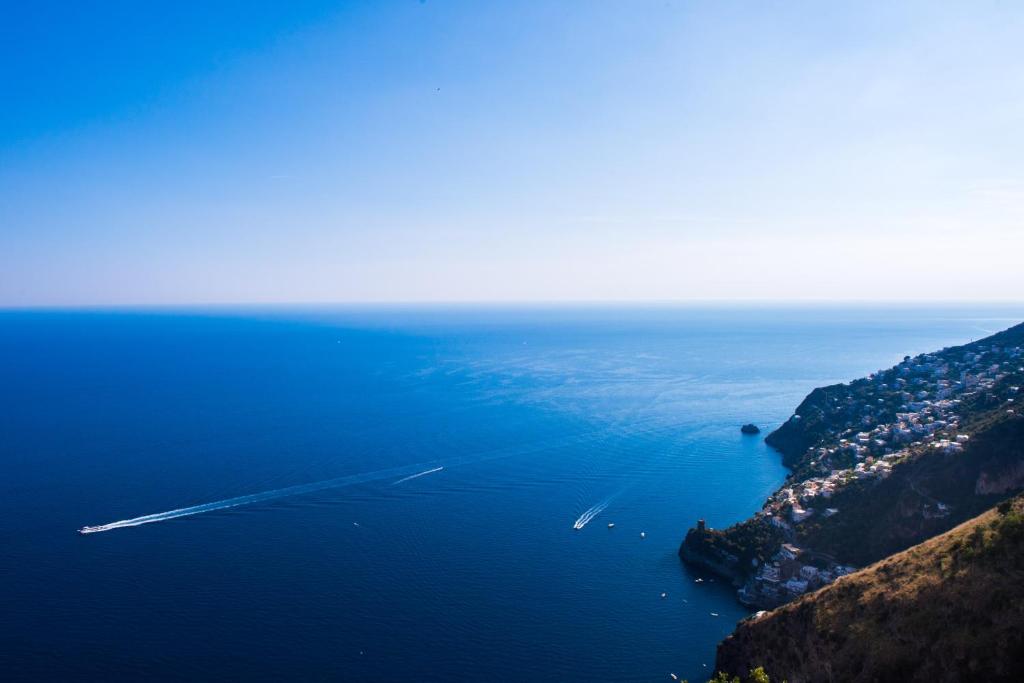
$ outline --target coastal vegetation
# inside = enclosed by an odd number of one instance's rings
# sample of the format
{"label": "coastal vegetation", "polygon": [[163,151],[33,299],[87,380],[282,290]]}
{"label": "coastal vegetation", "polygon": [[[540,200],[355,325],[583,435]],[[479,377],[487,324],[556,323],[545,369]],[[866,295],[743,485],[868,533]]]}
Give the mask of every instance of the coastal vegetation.
{"label": "coastal vegetation", "polygon": [[732,676],[731,678],[724,672],[720,672],[708,683],[770,683],[770,678],[761,666],[749,672],[748,676],[742,681],[739,676]]}
{"label": "coastal vegetation", "polygon": [[[738,675],[730,676],[723,672],[718,672],[715,677],[709,680],[708,683],[770,683],[771,680],[768,674],[764,671],[763,667],[758,667],[749,671],[748,675],[742,679]],[[683,679],[682,683],[689,683]]]}

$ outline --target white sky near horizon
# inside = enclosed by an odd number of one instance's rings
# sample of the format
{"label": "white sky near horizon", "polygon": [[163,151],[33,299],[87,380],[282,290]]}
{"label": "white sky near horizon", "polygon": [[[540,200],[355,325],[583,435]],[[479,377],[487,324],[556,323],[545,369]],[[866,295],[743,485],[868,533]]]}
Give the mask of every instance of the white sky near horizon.
{"label": "white sky near horizon", "polygon": [[[0,306],[285,302],[606,301],[718,299],[1023,300],[1024,279],[1024,5],[1015,3],[783,3],[667,2],[466,3],[432,2],[351,3],[335,10],[226,25],[212,17],[185,16],[173,41],[122,45],[132,31],[169,21],[154,12],[55,26],[49,44],[0,47],[0,57],[21,59],[19,71],[0,69],[0,82],[16,103],[0,130]],[[38,18],[25,15],[16,29],[30,36]]]}

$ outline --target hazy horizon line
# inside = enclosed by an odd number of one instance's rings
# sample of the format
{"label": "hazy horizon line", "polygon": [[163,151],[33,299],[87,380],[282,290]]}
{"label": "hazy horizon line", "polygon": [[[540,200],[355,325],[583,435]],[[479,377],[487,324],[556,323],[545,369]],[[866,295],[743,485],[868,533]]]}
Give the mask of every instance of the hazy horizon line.
{"label": "hazy horizon line", "polygon": [[1024,298],[1020,299],[882,299],[860,298],[751,298],[636,299],[529,299],[515,300],[507,299],[485,300],[463,299],[439,300],[318,300],[272,301],[148,302],[116,303],[108,302],[88,303],[0,304],[0,312],[138,310],[257,309],[294,308],[417,308],[421,309],[442,308],[608,308],[648,307],[671,308],[729,306],[773,306],[810,307],[835,305],[855,307],[865,306],[892,307],[908,306],[925,307],[956,305],[980,305],[998,307],[1024,306]]}

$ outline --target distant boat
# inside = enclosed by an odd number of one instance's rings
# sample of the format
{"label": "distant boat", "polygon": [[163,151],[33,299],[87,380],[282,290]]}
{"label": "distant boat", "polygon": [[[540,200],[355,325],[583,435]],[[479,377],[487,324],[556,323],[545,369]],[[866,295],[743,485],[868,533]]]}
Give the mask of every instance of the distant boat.
{"label": "distant boat", "polygon": [[714,617],[718,617],[719,615],[719,614],[715,612],[711,612],[710,615]]}
{"label": "distant boat", "polygon": [[645,532],[641,531],[640,533],[640,537],[643,538],[645,538],[646,535]]}
{"label": "distant boat", "polygon": [[664,599],[667,597],[667,593],[663,592],[661,594],[661,598]]}
{"label": "distant boat", "polygon": [[611,522],[606,526],[610,529],[613,528],[614,528],[615,524]]}

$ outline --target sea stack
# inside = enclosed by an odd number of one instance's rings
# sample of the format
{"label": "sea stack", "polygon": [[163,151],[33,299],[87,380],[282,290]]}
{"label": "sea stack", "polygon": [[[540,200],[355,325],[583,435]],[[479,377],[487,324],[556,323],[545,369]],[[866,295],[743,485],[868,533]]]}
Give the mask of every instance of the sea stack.
{"label": "sea stack", "polygon": [[751,423],[747,423],[741,427],[741,433],[751,435],[760,433],[760,429],[755,425]]}

